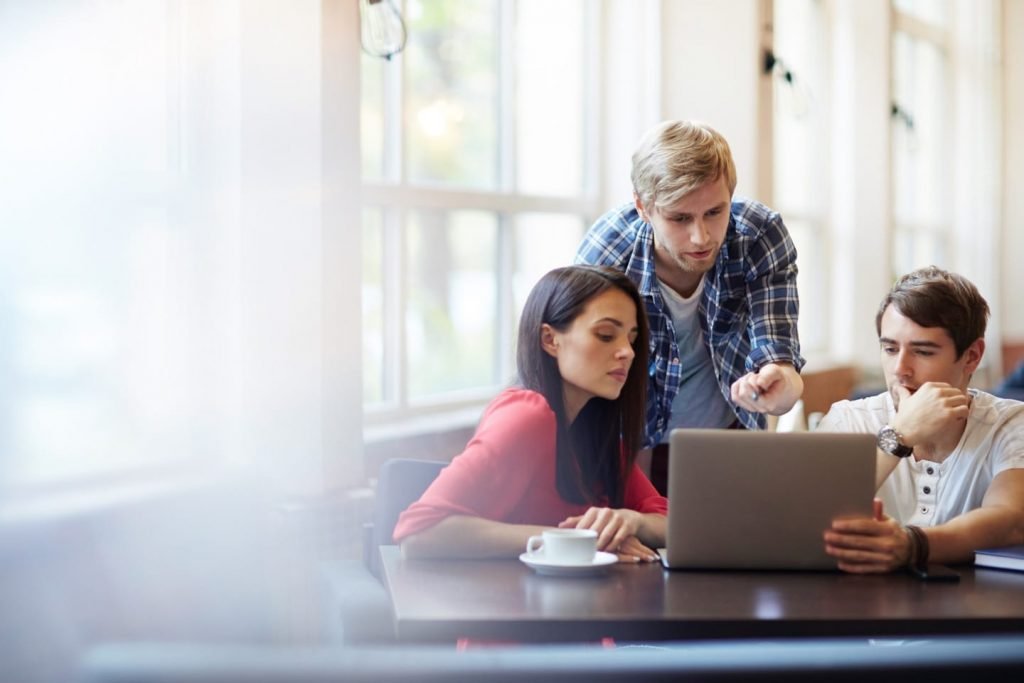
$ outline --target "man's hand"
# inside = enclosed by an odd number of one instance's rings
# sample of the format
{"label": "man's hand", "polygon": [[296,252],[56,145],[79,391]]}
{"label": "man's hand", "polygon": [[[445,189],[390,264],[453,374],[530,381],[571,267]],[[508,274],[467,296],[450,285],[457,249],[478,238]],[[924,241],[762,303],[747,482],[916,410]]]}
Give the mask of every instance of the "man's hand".
{"label": "man's hand", "polygon": [[842,518],[834,520],[830,529],[824,531],[825,551],[837,560],[839,570],[854,573],[886,573],[906,566],[910,558],[912,543],[908,531],[883,513],[881,500],[874,499],[874,518]]}
{"label": "man's hand", "polygon": [[790,363],[771,363],[762,367],[756,372],[749,373],[736,380],[731,387],[731,398],[734,404],[748,411],[776,415],[781,415],[790,410],[803,393],[803,381],[796,369]]}
{"label": "man's hand", "polygon": [[915,446],[930,441],[958,421],[962,423],[968,418],[970,407],[970,396],[957,388],[943,382],[925,382],[913,393],[898,383],[892,387],[890,392],[897,409],[897,415],[892,426],[902,437],[903,443],[909,446]]}

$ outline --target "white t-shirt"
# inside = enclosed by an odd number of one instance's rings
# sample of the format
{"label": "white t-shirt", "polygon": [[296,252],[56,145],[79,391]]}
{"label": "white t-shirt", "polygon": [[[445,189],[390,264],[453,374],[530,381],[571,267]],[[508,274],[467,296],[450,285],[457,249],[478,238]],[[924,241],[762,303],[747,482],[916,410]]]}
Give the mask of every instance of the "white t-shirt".
{"label": "white t-shirt", "polygon": [[[996,475],[1008,469],[1024,468],[1024,403],[969,389],[973,398],[965,430],[955,450],[941,463],[916,459],[914,455],[900,460],[896,468],[883,483],[878,493],[886,513],[902,524],[925,526],[939,525],[980,506],[984,496]],[[818,431],[869,433],[875,434],[896,417],[890,393],[886,392],[866,399],[836,402],[819,424]]]}
{"label": "white t-shirt", "polygon": [[702,277],[697,288],[689,297],[683,297],[670,287],[659,281],[663,299],[669,312],[679,351],[681,368],[681,384],[672,404],[671,412],[664,438],[666,443],[672,429],[684,427],[711,428],[727,428],[736,421],[736,415],[723,396],[705,342],[698,315],[699,305],[704,287],[704,280]]}

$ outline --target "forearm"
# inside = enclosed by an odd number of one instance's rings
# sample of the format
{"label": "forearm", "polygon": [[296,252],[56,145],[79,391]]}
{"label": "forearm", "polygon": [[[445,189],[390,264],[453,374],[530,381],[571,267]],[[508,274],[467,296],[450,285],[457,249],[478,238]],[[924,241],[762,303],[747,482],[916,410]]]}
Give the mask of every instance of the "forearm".
{"label": "forearm", "polygon": [[923,529],[928,537],[930,561],[942,564],[968,562],[972,561],[974,551],[981,548],[997,547],[1024,543],[1024,514],[1018,509],[1008,506],[994,505],[975,509],[944,524]]}
{"label": "forearm", "polygon": [[880,489],[885,480],[889,477],[899,464],[900,458],[891,454],[876,448],[876,492]]}
{"label": "forearm", "polygon": [[434,526],[415,535],[408,537],[401,542],[403,557],[418,559],[480,559],[516,557],[525,550],[528,538],[551,527],[510,524],[469,516],[449,516]]}

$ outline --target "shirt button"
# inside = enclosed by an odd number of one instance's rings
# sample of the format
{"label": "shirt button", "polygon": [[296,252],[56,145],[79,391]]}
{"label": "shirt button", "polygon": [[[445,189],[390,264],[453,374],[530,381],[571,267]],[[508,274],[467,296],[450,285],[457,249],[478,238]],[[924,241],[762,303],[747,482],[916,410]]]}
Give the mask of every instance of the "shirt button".
{"label": "shirt button", "polygon": [[930,494],[931,492],[931,488],[927,486],[926,485],[923,489],[924,494]]}
{"label": "shirt button", "polygon": [[934,469],[933,467],[929,467],[926,469],[926,473],[929,475],[933,475],[934,473]]}
{"label": "shirt button", "polygon": [[927,514],[928,512],[928,508],[926,507],[921,507],[921,509],[920,509],[922,514]]}

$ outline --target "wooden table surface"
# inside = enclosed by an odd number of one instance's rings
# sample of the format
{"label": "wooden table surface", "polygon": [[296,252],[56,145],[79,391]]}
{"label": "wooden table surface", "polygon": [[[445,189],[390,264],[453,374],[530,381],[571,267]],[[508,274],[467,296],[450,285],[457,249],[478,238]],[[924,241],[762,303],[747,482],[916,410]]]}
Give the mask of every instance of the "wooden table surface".
{"label": "wooden table surface", "polygon": [[858,576],[834,572],[666,571],[658,564],[612,566],[604,574],[588,577],[555,577],[539,575],[517,560],[463,561],[404,561],[396,546],[382,546],[381,553],[398,639],[409,642],[451,641],[462,636],[482,640],[538,642],[586,641],[609,637],[624,641],[718,638],[764,638],[854,636],[904,636],[1024,632],[1024,573],[957,567],[962,577],[958,583],[922,582],[906,574]]}

